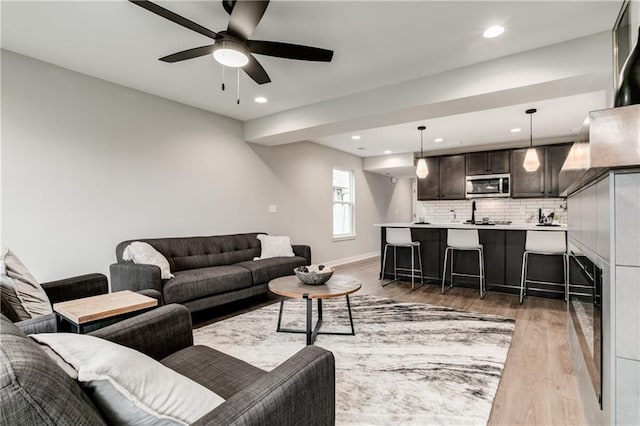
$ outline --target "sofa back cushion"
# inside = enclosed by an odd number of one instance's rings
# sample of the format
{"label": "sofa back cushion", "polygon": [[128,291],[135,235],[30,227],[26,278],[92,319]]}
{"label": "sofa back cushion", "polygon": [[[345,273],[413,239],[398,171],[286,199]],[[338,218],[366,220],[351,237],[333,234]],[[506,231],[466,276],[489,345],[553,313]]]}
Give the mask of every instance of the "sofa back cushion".
{"label": "sofa back cushion", "polygon": [[2,315],[0,327],[0,394],[0,424],[7,425],[30,424],[37,425],[77,425],[80,418],[84,424],[101,425],[105,423],[76,382],[68,375],[33,341],[23,333],[10,321]]}
{"label": "sofa back cushion", "polygon": [[162,254],[169,262],[172,272],[216,266],[227,265],[249,260],[260,255],[260,243],[256,236],[263,233],[247,233],[230,235],[199,237],[164,238],[152,239],[140,239],[121,242],[116,248],[116,255],[118,262],[123,262],[123,251],[131,243],[135,241],[146,242]]}

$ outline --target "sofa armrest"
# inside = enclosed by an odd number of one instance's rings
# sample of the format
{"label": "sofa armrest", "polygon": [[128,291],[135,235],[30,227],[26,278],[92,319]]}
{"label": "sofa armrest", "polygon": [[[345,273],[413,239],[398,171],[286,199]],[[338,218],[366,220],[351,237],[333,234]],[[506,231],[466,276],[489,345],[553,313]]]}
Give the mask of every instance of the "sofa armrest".
{"label": "sofa armrest", "polygon": [[57,327],[55,313],[43,315],[37,317],[17,322],[15,324],[18,328],[26,334],[51,333],[57,332]]}
{"label": "sofa armrest", "polygon": [[303,257],[307,259],[307,264],[311,266],[311,250],[310,246],[306,245],[292,245],[293,250],[295,255],[298,256]]}
{"label": "sofa armrest", "polygon": [[109,293],[107,277],[103,274],[95,273],[60,280],[43,283],[41,285],[48,297],[51,303],[55,303]]}
{"label": "sofa armrest", "polygon": [[130,290],[135,291],[150,289],[156,290],[162,293],[162,287],[161,272],[159,267],[154,265],[141,264],[137,264],[129,262],[117,263],[110,265],[110,269],[111,285],[112,291]]}
{"label": "sofa armrest", "polygon": [[180,350],[193,345],[192,323],[190,311],[182,305],[170,304],[158,308],[94,331],[90,334],[139,351],[157,360],[161,359]]}
{"label": "sofa armrest", "polygon": [[236,394],[198,420],[194,425],[268,425],[295,426],[299,425],[322,426],[335,424],[335,367],[333,353],[316,346],[307,346],[276,368],[246,388]]}

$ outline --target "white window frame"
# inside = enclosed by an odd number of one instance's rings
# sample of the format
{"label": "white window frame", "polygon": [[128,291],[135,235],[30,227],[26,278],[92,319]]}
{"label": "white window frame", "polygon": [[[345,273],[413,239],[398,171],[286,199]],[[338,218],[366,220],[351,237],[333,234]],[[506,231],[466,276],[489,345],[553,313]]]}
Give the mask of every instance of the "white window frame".
{"label": "white window frame", "polygon": [[[356,238],[356,223],[355,216],[356,218],[355,210],[356,208],[355,171],[351,169],[347,169],[340,167],[332,167],[332,174],[332,229],[333,241],[350,240]],[[335,217],[333,212],[336,204],[347,205],[351,205],[351,228],[352,232],[347,234],[333,234]],[[350,186],[351,194],[350,201],[337,201],[334,199],[335,189],[333,186],[333,175],[335,170],[349,173],[350,177]]]}

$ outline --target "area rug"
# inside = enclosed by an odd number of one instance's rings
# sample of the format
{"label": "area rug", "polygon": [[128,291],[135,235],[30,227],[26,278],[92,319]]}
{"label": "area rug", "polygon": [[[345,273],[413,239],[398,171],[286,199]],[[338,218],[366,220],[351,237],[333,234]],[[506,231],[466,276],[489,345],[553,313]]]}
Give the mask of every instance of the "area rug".
{"label": "area rug", "polygon": [[[509,348],[516,320],[496,316],[473,313],[420,303],[402,303],[374,296],[353,296],[351,302],[356,336],[318,335],[315,344],[334,353],[336,364],[336,423],[340,425],[483,425],[487,423]],[[267,370],[271,370],[305,346],[305,334],[276,333],[279,303],[266,307],[194,330],[195,343],[212,347]],[[345,297],[323,301],[323,331],[350,331]],[[282,327],[304,328],[305,303],[301,300],[285,300]]]}

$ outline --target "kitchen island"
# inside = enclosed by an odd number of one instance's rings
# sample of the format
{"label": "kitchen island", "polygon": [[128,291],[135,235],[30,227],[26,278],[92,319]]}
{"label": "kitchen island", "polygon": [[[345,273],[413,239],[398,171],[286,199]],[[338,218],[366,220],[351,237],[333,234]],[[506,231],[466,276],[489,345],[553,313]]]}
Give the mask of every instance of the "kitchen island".
{"label": "kitchen island", "polygon": [[[478,229],[480,242],[483,246],[485,262],[485,273],[487,290],[511,293],[518,293],[520,286],[522,259],[525,247],[526,230],[566,232],[566,226],[538,226],[534,224],[486,225],[477,225],[461,223],[433,224],[420,223],[386,223],[373,225],[381,229],[381,255],[380,266],[381,272],[386,238],[386,229],[390,227],[410,227],[413,240],[421,242],[421,251],[425,283],[441,285],[444,256],[447,239],[447,229]],[[551,256],[529,255],[529,281],[539,281],[529,283],[528,295],[553,298],[564,298],[563,269],[563,261],[561,256]],[[477,255],[473,252],[455,252],[455,266],[456,272],[468,274],[478,274],[478,264]],[[397,252],[399,267],[409,268],[411,263],[410,250],[399,248]],[[477,278],[455,277],[455,286],[478,288]],[[394,258],[393,250],[389,249],[384,277],[393,280],[393,268]],[[410,280],[408,274],[398,278]],[[545,284],[541,282],[553,282],[559,284]]]}

